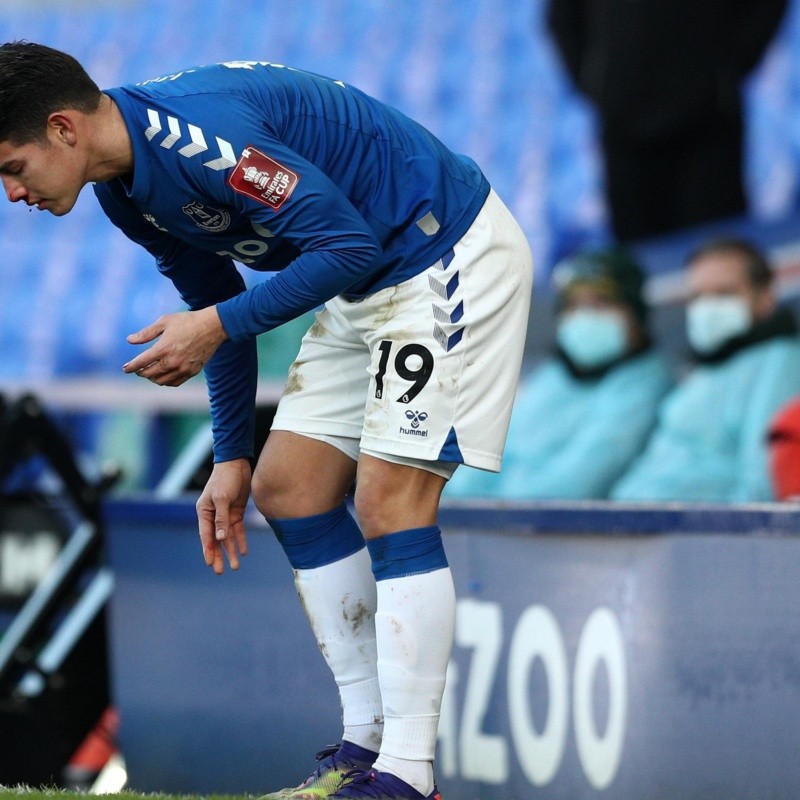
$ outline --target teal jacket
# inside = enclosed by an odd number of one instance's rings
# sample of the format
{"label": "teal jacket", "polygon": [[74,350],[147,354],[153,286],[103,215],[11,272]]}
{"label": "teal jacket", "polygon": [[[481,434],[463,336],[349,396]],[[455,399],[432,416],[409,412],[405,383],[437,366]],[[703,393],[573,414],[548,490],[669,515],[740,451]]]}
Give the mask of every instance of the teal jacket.
{"label": "teal jacket", "polygon": [[660,411],[658,424],[643,454],[613,488],[611,495],[614,499],[636,501],[656,500],[727,502],[764,501],[774,499],[769,473],[766,435],[770,421],[781,405],[800,392],[800,340],[795,336],[780,336],[748,346],[725,359],[697,366],[666,398]]}
{"label": "teal jacket", "polygon": [[461,468],[445,488],[444,497],[484,497],[526,499],[538,498],[593,499],[606,497],[610,488],[642,449],[655,422],[659,402],[673,384],[665,358],[650,348],[635,357],[624,360],[595,378],[577,377],[559,357],[546,360],[524,380],[517,393],[500,474]]}

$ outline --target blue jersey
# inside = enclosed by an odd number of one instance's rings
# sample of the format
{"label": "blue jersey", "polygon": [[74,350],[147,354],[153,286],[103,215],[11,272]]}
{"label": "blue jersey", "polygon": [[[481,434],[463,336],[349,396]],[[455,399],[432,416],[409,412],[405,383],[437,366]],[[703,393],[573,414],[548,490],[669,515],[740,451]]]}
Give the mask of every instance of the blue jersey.
{"label": "blue jersey", "polygon": [[[187,70],[140,84],[106,90],[122,113],[131,139],[134,161],[133,174],[95,185],[95,193],[110,220],[155,256],[159,269],[173,281],[186,304],[193,310],[215,304],[229,338],[206,367],[215,435],[215,459],[220,461],[252,454],[252,408],[257,370],[253,337],[318,306],[335,295],[358,298],[417,275],[446,253],[468,229],[487,197],[490,185],[472,160],[452,153],[429,132],[399,112],[343,83],[287,67],[260,62],[232,62]],[[277,275],[247,291],[233,261]]]}

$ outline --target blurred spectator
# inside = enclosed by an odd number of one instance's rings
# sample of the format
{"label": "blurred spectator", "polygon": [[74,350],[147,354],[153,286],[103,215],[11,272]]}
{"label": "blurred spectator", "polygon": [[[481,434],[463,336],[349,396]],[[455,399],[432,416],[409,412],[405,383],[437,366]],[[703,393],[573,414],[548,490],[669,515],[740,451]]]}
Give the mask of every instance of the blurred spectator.
{"label": "blurred spectator", "polygon": [[647,311],[643,297],[644,273],[630,255],[618,248],[587,252],[561,262],[554,270],[553,280],[557,295],[557,345],[555,355],[539,366],[519,387],[500,474],[468,470],[459,471],[448,484],[446,496],[485,496],[511,498],[603,498],[634,457],[639,454],[655,421],[659,401],[672,385],[666,360],[652,349],[646,323]]}
{"label": "blurred spectator", "polygon": [[643,454],[612,490],[612,497],[619,500],[762,501],[774,498],[767,464],[767,431],[774,414],[788,399],[800,393],[800,345],[795,321],[789,309],[778,307],[772,288],[773,271],[761,252],[744,241],[730,239],[705,244],[688,260],[688,280],[691,297],[686,311],[687,333],[696,365],[663,402],[658,423]]}
{"label": "blurred spectator", "polygon": [[706,0],[551,0],[548,23],[567,69],[579,90],[593,102],[599,116],[606,171],[606,189],[614,232],[620,241],[652,236],[720,218],[742,214],[747,210],[743,182],[743,103],[740,91],[745,77],[756,67],[787,9],[787,0],[716,2]]}
{"label": "blurred spectator", "polygon": [[795,398],[779,410],[772,421],[768,436],[770,470],[775,498],[782,501],[800,498],[800,398]]}

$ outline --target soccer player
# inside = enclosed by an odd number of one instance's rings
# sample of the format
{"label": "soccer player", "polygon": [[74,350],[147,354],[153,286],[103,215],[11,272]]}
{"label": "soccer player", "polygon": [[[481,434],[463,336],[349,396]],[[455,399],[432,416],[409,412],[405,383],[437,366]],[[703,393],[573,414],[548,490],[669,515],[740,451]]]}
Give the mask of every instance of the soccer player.
{"label": "soccer player", "polygon": [[[212,417],[215,467],[196,505],[204,560],[219,575],[225,555],[233,570],[246,550],[244,512],[250,493],[286,552],[311,627],[339,689],[344,727],[341,747],[321,752],[317,767],[303,785],[268,797],[409,800],[438,797],[432,772],[438,720],[454,625],[456,595],[436,519],[441,491],[458,464],[498,471],[522,356],[532,279],[531,251],[519,227],[471,159],[454,154],[419,124],[343,82],[265,62],[232,62],[196,68],[101,92],[73,57],[39,44],[13,42],[0,46],[0,173],[8,199],[62,215],[69,212],[82,188],[90,181],[105,213],[126,235],[149,251],[191,310],[163,316],[128,340],[148,346],[123,369],[161,385],[176,386],[205,369]],[[287,378],[270,436],[251,476],[257,335],[321,306]],[[233,261],[276,275],[248,291]],[[344,501],[355,480],[355,521]]]}

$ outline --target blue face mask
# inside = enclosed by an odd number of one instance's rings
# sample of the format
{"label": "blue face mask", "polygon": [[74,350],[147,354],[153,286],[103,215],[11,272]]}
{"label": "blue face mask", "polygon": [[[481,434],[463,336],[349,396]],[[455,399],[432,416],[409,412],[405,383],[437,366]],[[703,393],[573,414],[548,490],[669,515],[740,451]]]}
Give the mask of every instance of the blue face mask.
{"label": "blue face mask", "polygon": [[588,369],[600,367],[610,363],[623,356],[627,349],[627,331],[624,317],[615,311],[602,311],[586,308],[581,308],[564,314],[558,322],[556,336],[558,344],[566,354],[577,366]]}
{"label": "blue face mask", "polygon": [[702,296],[689,303],[686,313],[687,337],[693,349],[700,354],[712,353],[732,338],[746,333],[752,327],[752,316],[750,306],[744,298],[737,295],[727,295],[725,296]]}

